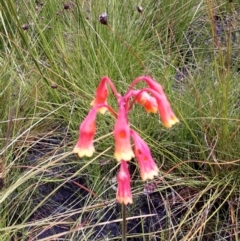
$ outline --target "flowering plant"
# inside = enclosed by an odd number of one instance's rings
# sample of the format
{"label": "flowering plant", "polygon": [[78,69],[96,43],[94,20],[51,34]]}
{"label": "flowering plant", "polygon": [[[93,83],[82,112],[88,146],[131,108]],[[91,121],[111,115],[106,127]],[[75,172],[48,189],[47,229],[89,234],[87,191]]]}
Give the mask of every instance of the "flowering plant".
{"label": "flowering plant", "polygon": [[[145,141],[139,136],[137,132],[131,129],[128,120],[128,114],[131,110],[134,103],[136,103],[143,106],[148,113],[159,113],[161,119],[164,126],[168,128],[179,122],[173,111],[161,85],[148,76],[142,76],[137,78],[133,81],[125,95],[120,95],[117,91],[113,83],[109,78],[105,76],[100,81],[99,85],[96,90],[95,98],[91,103],[92,108],[81,124],[79,130],[79,138],[73,152],[78,154],[80,158],[84,156],[91,157],[95,150],[93,144],[94,136],[96,132],[96,116],[98,112],[102,114],[108,111],[116,117],[113,133],[115,141],[115,146],[114,157],[120,164],[120,170],[117,176],[118,186],[117,195],[116,197],[118,202],[126,205],[133,202],[130,186],[130,176],[127,162],[135,157],[139,165],[141,178],[144,181],[151,179],[158,175],[158,168],[151,155],[150,149]],[[109,94],[108,85],[109,85],[117,100],[119,108],[117,114],[107,103],[107,99]],[[133,89],[138,82],[145,81],[148,87],[140,89]],[[131,137],[134,145],[134,149],[132,148],[131,141]]]}

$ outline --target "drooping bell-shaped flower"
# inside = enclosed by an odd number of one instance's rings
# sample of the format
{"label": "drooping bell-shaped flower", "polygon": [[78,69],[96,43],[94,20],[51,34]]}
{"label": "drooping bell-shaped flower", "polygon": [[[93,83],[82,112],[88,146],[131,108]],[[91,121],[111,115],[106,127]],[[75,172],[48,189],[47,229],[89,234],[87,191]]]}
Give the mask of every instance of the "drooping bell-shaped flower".
{"label": "drooping bell-shaped flower", "polygon": [[130,139],[130,127],[127,118],[124,99],[123,99],[119,101],[119,107],[117,119],[115,123],[113,134],[114,134],[115,142],[115,147],[114,158],[118,161],[124,160],[126,161],[130,161],[134,156],[134,154],[132,150]]}
{"label": "drooping bell-shaped flower", "polygon": [[145,181],[148,179],[153,179],[155,175],[156,177],[158,174],[159,170],[156,164],[151,155],[150,149],[149,148],[147,144],[135,131],[131,130],[131,135],[134,141],[134,152],[139,165],[140,170],[140,174],[143,181]]}
{"label": "drooping bell-shaped flower", "polygon": [[[151,78],[152,77],[146,76],[140,76],[133,81],[129,91],[128,93],[130,93],[130,91],[135,92],[131,90],[135,84],[136,84],[141,81],[145,81],[147,83],[148,87],[149,88],[144,89],[144,91],[149,92],[156,100],[157,104],[157,108],[159,112],[161,120],[162,120],[163,124],[166,128],[170,128],[171,127],[175,124],[179,122],[178,118],[177,118],[172,110],[171,106],[161,85]],[[151,103],[149,107],[152,107]]]}
{"label": "drooping bell-shaped flower", "polygon": [[97,108],[92,108],[85,119],[84,120],[81,124],[79,128],[79,138],[75,147],[74,148],[73,152],[78,154],[79,157],[88,156],[86,157],[91,157],[93,154],[95,150],[93,144],[94,134],[95,136],[96,130],[96,120]]}
{"label": "drooping bell-shaped flower", "polygon": [[158,111],[157,107],[157,103],[156,98],[150,95],[145,91],[138,90],[134,90],[131,92],[136,98],[136,103],[141,105],[145,108],[146,112],[151,113],[156,113]]}
{"label": "drooping bell-shaped flower", "polygon": [[128,170],[128,165],[126,161],[122,160],[120,165],[120,169],[118,174],[117,175],[117,181],[118,185],[116,197],[118,203],[125,204],[125,205],[130,204],[132,204],[133,201],[132,196],[130,184],[130,174]]}
{"label": "drooping bell-shaped flower", "polygon": [[154,96],[156,99],[159,113],[163,124],[166,128],[170,128],[171,127],[175,124],[179,122],[178,118],[177,118],[172,110],[171,106],[161,85],[149,77],[144,77],[144,79],[147,83],[150,89],[155,93]]}
{"label": "drooping bell-shaped flower", "polygon": [[[109,91],[108,93],[107,83],[109,79],[109,78],[105,76],[101,79],[99,84],[96,90],[95,95],[95,99],[91,102],[91,106],[93,106],[93,107],[98,105],[103,104],[107,105],[107,100],[106,102],[108,95]],[[98,112],[102,114],[104,114],[107,110],[107,108],[103,106],[103,107],[98,108]]]}
{"label": "drooping bell-shaped flower", "polygon": [[163,95],[154,96],[156,97],[156,99],[158,107],[159,114],[163,124],[166,128],[170,128],[174,125],[179,122],[178,118],[175,115],[167,98],[165,94]]}

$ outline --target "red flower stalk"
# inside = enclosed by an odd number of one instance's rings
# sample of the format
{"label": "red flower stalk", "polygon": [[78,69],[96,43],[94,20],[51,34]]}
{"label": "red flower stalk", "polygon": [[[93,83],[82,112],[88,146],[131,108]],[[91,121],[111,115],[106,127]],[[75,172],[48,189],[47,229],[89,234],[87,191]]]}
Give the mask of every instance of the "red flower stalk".
{"label": "red flower stalk", "polygon": [[[93,106],[93,107],[98,105],[103,104],[107,105],[107,100],[106,102],[108,95],[109,91],[108,93],[107,83],[109,80],[109,78],[105,76],[101,79],[99,84],[96,90],[95,97],[95,99],[91,102],[91,106]],[[98,113],[99,111],[102,115],[103,114],[107,111],[107,108],[103,106],[98,109]]]}
{"label": "red flower stalk", "polygon": [[92,108],[85,119],[84,120],[81,124],[79,130],[79,138],[77,143],[75,147],[74,148],[73,152],[76,153],[81,157],[85,156],[90,157],[92,156],[95,150],[93,144],[93,139],[96,132],[96,120],[97,108]]}
{"label": "red flower stalk", "polygon": [[130,138],[130,127],[128,123],[126,114],[125,105],[124,99],[122,98],[119,102],[119,109],[117,119],[115,123],[114,129],[113,134],[114,132],[115,143],[115,147],[114,158],[118,161],[124,160],[126,161],[130,161],[134,156],[134,154],[131,147]]}
{"label": "red flower stalk", "polygon": [[132,196],[130,185],[130,175],[128,169],[128,165],[126,161],[122,160],[120,165],[120,170],[118,174],[117,175],[117,179],[118,185],[116,198],[119,204],[120,203],[125,204],[125,205],[133,203]]}
{"label": "red flower stalk", "polygon": [[139,90],[135,90],[131,91],[131,94],[135,96],[136,103],[141,105],[145,108],[146,112],[150,113],[156,113],[158,111],[157,107],[157,103],[155,97],[154,97],[150,95],[145,91]]}
{"label": "red flower stalk", "polygon": [[150,149],[149,148],[147,144],[135,131],[131,130],[131,135],[134,141],[134,152],[140,168],[140,174],[143,181],[145,181],[148,179],[153,179],[155,175],[156,177],[158,174],[159,170],[151,155]]}
{"label": "red flower stalk", "polygon": [[161,95],[165,95],[164,91],[161,85],[149,77],[147,76],[143,76],[144,80],[145,80],[149,87],[150,88],[156,91]]}
{"label": "red flower stalk", "polygon": [[149,87],[150,88],[156,91],[160,94],[164,94],[164,92],[162,86],[155,81],[150,77],[146,76],[141,76],[137,78],[133,80],[133,81],[128,91],[129,93],[138,82],[142,81],[146,82]]}

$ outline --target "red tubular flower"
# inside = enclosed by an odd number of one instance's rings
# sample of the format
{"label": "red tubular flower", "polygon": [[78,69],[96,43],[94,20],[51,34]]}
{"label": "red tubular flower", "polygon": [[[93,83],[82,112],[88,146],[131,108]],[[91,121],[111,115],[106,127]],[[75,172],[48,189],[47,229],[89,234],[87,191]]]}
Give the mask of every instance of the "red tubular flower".
{"label": "red tubular flower", "polygon": [[165,95],[160,95],[156,96],[156,100],[158,105],[158,109],[160,116],[161,119],[163,124],[166,128],[170,128],[174,125],[179,122],[178,118],[177,118],[172,110],[172,109],[168,100],[167,99],[166,95],[164,94]]}
{"label": "red tubular flower", "polygon": [[119,173],[117,175],[117,179],[118,185],[116,198],[118,202],[126,205],[128,204],[132,204],[133,200],[132,199],[132,195],[130,185],[130,175],[128,169],[128,165],[126,161],[123,160],[122,159]]}
{"label": "red tubular flower", "polygon": [[145,91],[137,90],[135,90],[131,92],[136,98],[136,103],[141,105],[145,108],[146,112],[150,113],[156,113],[158,111],[157,107],[157,103],[155,97],[154,97],[150,95]]}
{"label": "red tubular flower", "polygon": [[74,148],[73,152],[76,153],[81,157],[85,156],[90,157],[92,156],[95,150],[93,144],[93,139],[96,132],[96,120],[97,108],[92,108],[85,119],[84,120],[81,124],[79,130],[79,138],[77,143],[75,147]]}
{"label": "red tubular flower", "polygon": [[[178,118],[175,115],[171,108],[170,103],[169,103],[162,87],[162,86],[151,78],[147,76],[140,76],[133,81],[130,87],[130,89],[128,93],[126,94],[130,94],[134,85],[141,81],[145,81],[147,84],[149,88],[144,89],[144,91],[150,92],[156,100],[157,104],[157,107],[164,126],[167,128],[169,128],[173,126],[175,124],[179,122]],[[152,104],[148,104],[151,106],[152,106]]]}
{"label": "red tubular flower", "polygon": [[179,122],[178,118],[175,115],[171,108],[170,104],[162,87],[162,86],[155,81],[149,77],[143,76],[145,77],[143,77],[146,82],[151,90],[153,90],[152,94],[154,92],[155,92],[154,96],[156,99],[161,120],[162,120],[163,124],[166,128],[170,128],[171,127],[175,124]]}
{"label": "red tubular flower", "polygon": [[126,113],[124,100],[122,98],[119,103],[119,110],[116,122],[115,123],[113,134],[114,134],[115,142],[115,147],[114,158],[118,161],[124,160],[126,161],[130,161],[134,156],[134,154],[131,147],[130,138],[130,127],[128,123]]}
{"label": "red tubular flower", "polygon": [[[95,97],[95,99],[91,102],[91,106],[93,106],[93,107],[100,104],[107,104],[106,100],[108,96],[108,92],[107,83],[109,79],[109,78],[105,76],[101,79],[99,84],[96,90]],[[97,110],[102,114],[104,114],[107,110],[107,108],[105,107],[101,107]]]}
{"label": "red tubular flower", "polygon": [[135,131],[131,130],[131,134],[134,141],[134,152],[139,165],[140,170],[140,174],[143,181],[145,181],[148,179],[153,179],[155,175],[156,177],[158,174],[159,170],[151,155],[150,149],[149,148],[147,144]]}

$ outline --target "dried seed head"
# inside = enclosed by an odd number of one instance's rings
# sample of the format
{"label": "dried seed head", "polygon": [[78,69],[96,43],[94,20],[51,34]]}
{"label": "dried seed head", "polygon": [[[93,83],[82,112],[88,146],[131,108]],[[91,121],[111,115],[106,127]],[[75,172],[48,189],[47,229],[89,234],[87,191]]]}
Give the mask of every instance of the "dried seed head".
{"label": "dried seed head", "polygon": [[41,3],[39,0],[37,0],[35,1],[36,5],[38,5],[42,7],[44,4],[43,0]]}
{"label": "dried seed head", "polygon": [[106,25],[107,25],[107,22],[108,18],[107,13],[103,13],[99,16],[99,20],[101,24]]}
{"label": "dried seed head", "polygon": [[29,28],[29,24],[23,24],[22,27],[23,30],[28,30]]}
{"label": "dried seed head", "polygon": [[141,6],[137,6],[137,11],[140,13],[142,13],[143,9]]}
{"label": "dried seed head", "polygon": [[148,195],[152,193],[156,190],[157,186],[156,184],[152,182],[153,183],[147,183],[144,187],[144,191],[142,192],[146,195]]}
{"label": "dried seed head", "polygon": [[70,8],[70,4],[66,3],[64,3],[63,6],[64,10],[68,10]]}
{"label": "dried seed head", "polygon": [[58,88],[57,84],[55,83],[54,82],[51,86],[52,89],[54,89]]}

